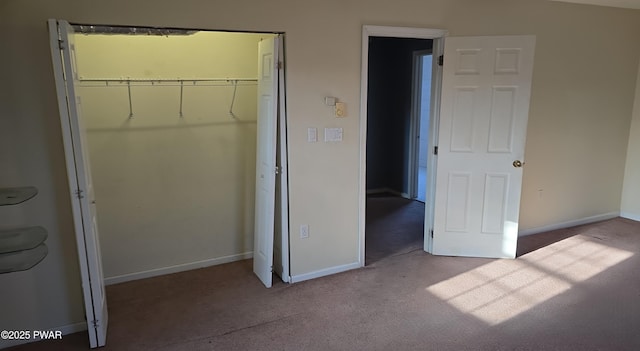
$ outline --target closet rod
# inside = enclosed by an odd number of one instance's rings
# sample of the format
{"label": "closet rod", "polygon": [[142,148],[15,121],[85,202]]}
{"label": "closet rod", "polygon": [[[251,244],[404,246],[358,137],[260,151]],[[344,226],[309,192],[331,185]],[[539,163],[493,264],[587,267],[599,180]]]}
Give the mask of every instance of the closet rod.
{"label": "closet rod", "polygon": [[79,82],[92,82],[97,83],[108,82],[125,83],[129,82],[152,83],[184,83],[191,82],[195,83],[200,82],[217,82],[233,84],[235,82],[256,82],[259,80],[255,78],[183,78],[116,78],[80,78]]}

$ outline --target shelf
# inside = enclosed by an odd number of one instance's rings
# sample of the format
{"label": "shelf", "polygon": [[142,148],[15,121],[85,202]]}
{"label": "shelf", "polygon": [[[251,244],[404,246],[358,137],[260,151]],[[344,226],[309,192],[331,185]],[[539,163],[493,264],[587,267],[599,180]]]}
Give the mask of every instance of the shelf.
{"label": "shelf", "polygon": [[[48,253],[48,247],[43,243],[47,237],[47,232],[45,228],[37,226],[14,229],[0,230],[0,274],[27,270],[33,267],[43,260]],[[6,206],[19,204],[28,200],[37,195],[38,191],[36,187],[28,186],[26,187],[0,188],[0,206]]]}
{"label": "shelf", "polygon": [[47,237],[47,232],[45,228],[37,226],[36,227],[32,227],[4,230],[0,230],[0,254],[32,249],[45,241]]}
{"label": "shelf", "polygon": [[48,247],[43,243],[32,249],[8,253],[0,254],[0,274],[20,271],[24,271],[30,269],[42,261],[48,253]]}
{"label": "shelf", "polygon": [[33,187],[17,187],[13,188],[0,188],[0,206],[14,205],[19,204],[30,199],[34,197],[38,192],[37,188]]}

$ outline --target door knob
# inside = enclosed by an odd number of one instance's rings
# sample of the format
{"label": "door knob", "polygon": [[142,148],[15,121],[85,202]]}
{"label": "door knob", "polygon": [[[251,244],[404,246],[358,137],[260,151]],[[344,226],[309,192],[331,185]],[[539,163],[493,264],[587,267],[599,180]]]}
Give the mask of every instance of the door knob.
{"label": "door knob", "polygon": [[513,162],[513,166],[517,168],[519,168],[523,166],[524,164],[524,162],[519,161],[521,160],[516,160]]}

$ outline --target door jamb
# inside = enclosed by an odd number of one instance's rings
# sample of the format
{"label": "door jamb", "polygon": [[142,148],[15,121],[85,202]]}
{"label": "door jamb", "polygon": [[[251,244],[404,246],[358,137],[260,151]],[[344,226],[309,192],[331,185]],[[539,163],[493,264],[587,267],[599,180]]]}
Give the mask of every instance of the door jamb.
{"label": "door jamb", "polygon": [[290,258],[290,227],[289,204],[289,180],[288,161],[289,157],[287,112],[286,105],[286,76],[284,68],[285,61],[284,57],[285,53],[285,33],[279,33],[278,48],[281,65],[278,70],[278,97],[279,101],[278,120],[278,131],[277,136],[280,147],[279,163],[280,178],[281,218],[281,245],[282,255],[285,256],[282,263],[283,273],[281,279],[286,283],[291,283]]}
{"label": "door jamb", "polygon": [[434,40],[432,51],[432,74],[431,89],[429,138],[427,168],[427,177],[426,184],[427,192],[425,200],[425,221],[424,244],[424,251],[431,253],[433,252],[433,238],[432,236],[434,224],[437,160],[437,153],[435,149],[438,146],[441,97],[442,93],[443,66],[439,64],[439,59],[444,53],[444,37]]}
{"label": "door jamb", "polygon": [[432,55],[432,48],[425,50],[417,50],[413,52],[413,68],[412,72],[413,76],[412,87],[411,116],[409,136],[410,140],[408,155],[408,168],[407,179],[409,199],[413,200],[418,197],[418,176],[420,149],[419,147],[421,139],[420,133],[422,121],[422,116],[421,111],[422,101],[421,97],[422,93],[422,80],[423,72],[425,68],[421,61],[423,56]]}
{"label": "door jamb", "polygon": [[[441,29],[416,28],[364,25],[362,32],[361,85],[360,114],[360,145],[359,200],[359,228],[358,263],[360,267],[364,267],[365,259],[366,175],[367,115],[368,85],[368,68],[369,38],[374,36],[383,37],[392,37],[426,39],[433,39],[433,57],[442,55],[444,47],[443,38],[448,35],[448,31]],[[436,114],[439,110],[442,71],[436,60],[433,61],[432,94],[430,136],[429,146],[431,150],[437,143],[437,132],[439,116]],[[428,203],[425,207],[425,251],[430,252],[432,247],[431,236],[427,234],[433,226],[433,198],[435,194],[435,172],[436,158],[430,153],[427,187],[428,191],[427,198]]]}

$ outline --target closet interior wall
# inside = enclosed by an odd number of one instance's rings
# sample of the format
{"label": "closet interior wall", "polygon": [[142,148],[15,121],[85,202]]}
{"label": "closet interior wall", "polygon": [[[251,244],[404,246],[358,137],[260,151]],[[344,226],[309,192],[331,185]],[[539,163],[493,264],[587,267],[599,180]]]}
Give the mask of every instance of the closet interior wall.
{"label": "closet interior wall", "polygon": [[[257,43],[270,34],[198,32],[190,35],[171,36],[75,34],[76,60],[79,77],[82,115],[81,121],[86,129],[95,191],[104,273],[107,284],[247,258],[252,256],[254,217],[257,97]],[[220,80],[195,83],[189,80],[204,79]]]}

